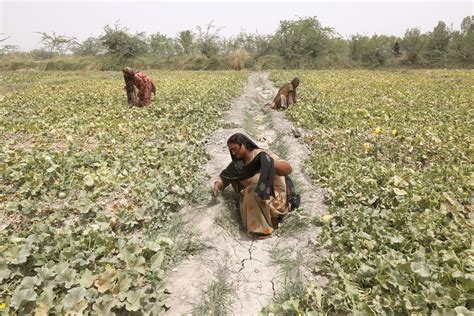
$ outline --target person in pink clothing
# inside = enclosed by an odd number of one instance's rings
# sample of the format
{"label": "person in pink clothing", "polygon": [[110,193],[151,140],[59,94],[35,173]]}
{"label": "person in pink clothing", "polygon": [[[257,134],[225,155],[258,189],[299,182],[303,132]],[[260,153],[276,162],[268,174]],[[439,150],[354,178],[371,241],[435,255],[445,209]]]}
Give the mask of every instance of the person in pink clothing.
{"label": "person in pink clothing", "polygon": [[[123,70],[123,74],[125,83],[124,89],[126,90],[129,108],[136,106],[142,107],[147,106],[151,103],[151,93],[156,94],[156,89],[151,79],[146,75],[144,73],[137,70],[126,66]],[[138,89],[138,99],[137,94],[135,89]]]}

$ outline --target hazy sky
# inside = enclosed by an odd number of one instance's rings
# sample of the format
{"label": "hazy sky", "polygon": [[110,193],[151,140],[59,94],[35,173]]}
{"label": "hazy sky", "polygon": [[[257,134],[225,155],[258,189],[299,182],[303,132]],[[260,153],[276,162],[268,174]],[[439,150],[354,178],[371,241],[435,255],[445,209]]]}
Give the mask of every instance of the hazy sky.
{"label": "hazy sky", "polygon": [[432,31],[433,27],[441,20],[458,31],[462,18],[473,14],[473,1],[403,1],[399,0],[387,1],[305,1],[301,2],[279,1],[162,1],[93,1],[89,0],[77,1],[10,1],[0,0],[0,33],[11,38],[1,44],[19,45],[21,50],[28,50],[39,47],[40,35],[33,32],[45,32],[77,37],[81,41],[90,36],[99,36],[103,31],[103,27],[108,24],[112,25],[119,19],[122,26],[128,27],[130,31],[145,31],[148,35],[158,32],[174,37],[180,31],[206,25],[212,20],[217,27],[222,27],[219,34],[228,37],[237,34],[241,31],[263,34],[273,33],[278,27],[280,20],[296,19],[300,17],[316,16],[324,26],[333,27],[341,36],[346,37],[356,33],[368,35],[379,34],[403,36],[407,29],[417,27],[423,32]]}

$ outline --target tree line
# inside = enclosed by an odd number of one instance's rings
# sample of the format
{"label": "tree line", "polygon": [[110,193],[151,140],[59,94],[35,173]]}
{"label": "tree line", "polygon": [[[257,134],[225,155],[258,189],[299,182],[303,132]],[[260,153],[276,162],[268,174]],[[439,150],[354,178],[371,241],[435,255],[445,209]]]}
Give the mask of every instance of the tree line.
{"label": "tree line", "polygon": [[[316,17],[306,17],[295,20],[282,20],[274,34],[262,35],[242,32],[235,36],[228,38],[220,36],[220,29],[211,22],[207,26],[179,32],[174,38],[158,32],[147,36],[144,32],[132,33],[118,22],[113,25],[106,25],[101,35],[88,38],[81,43],[75,37],[40,32],[42,48],[28,53],[36,59],[47,59],[67,54],[85,57],[89,56],[103,58],[107,64],[107,68],[119,68],[124,65],[140,63],[145,68],[189,69],[200,70],[260,68],[258,69],[285,68],[305,68],[310,69],[336,67],[365,67],[369,68],[406,66],[411,67],[465,67],[472,68],[474,64],[474,16],[467,16],[462,20],[459,31],[451,29],[442,20],[429,32],[423,33],[417,28],[407,29],[403,37],[384,35],[354,35],[349,39],[342,38],[332,27],[323,27]],[[15,54],[16,46],[3,44],[0,48],[0,54],[6,55]],[[0,39],[0,44],[6,39]]]}

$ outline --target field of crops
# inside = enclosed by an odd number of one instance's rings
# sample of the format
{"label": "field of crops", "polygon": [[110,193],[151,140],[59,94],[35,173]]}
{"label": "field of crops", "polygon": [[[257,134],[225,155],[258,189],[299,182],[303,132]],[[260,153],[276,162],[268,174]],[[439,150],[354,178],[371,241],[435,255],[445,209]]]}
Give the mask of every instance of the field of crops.
{"label": "field of crops", "polygon": [[104,315],[112,311],[121,314],[140,310],[144,314],[162,311],[166,294],[162,283],[166,268],[183,253],[193,251],[192,244],[173,242],[177,221],[172,219],[175,210],[186,201],[199,199],[206,176],[198,170],[207,159],[203,145],[204,137],[217,128],[219,116],[229,105],[232,98],[240,94],[248,74],[235,72],[149,72],[158,90],[151,107],[127,110],[123,80],[119,72],[63,72],[9,73],[0,74],[0,123],[1,140],[0,167],[2,178],[0,197],[0,312],[37,315],[90,313]]}
{"label": "field of crops", "polygon": [[305,292],[277,306],[273,306],[273,310],[290,312],[325,311],[341,312],[358,311],[380,314],[422,314],[452,311],[462,313],[474,308],[474,253],[472,241],[474,220],[473,204],[474,168],[473,120],[474,116],[474,71],[421,70],[417,71],[299,71],[272,73],[271,79],[279,84],[289,81],[296,74],[300,76],[299,103],[288,112],[288,117],[298,125],[310,131],[305,141],[314,153],[306,165],[314,180],[328,189],[328,201],[333,219],[324,227],[319,246],[327,248],[329,254],[322,264],[314,264],[315,270],[328,276],[331,282],[325,291],[310,285]]}
{"label": "field of crops", "polygon": [[[139,311],[145,314],[162,312],[166,295],[163,279],[170,264],[198,249],[191,239],[179,236],[180,221],[175,212],[184,202],[202,199],[206,194],[206,177],[199,169],[207,159],[202,141],[220,124],[218,120],[233,98],[240,94],[248,73],[232,72],[151,72],[158,91],[151,107],[128,110],[121,74],[117,72],[6,72],[0,74],[0,130],[2,134],[0,158],[0,311],[12,314],[124,314]],[[304,141],[313,153],[306,166],[314,181],[327,188],[331,217],[315,247],[324,247],[328,254],[322,263],[313,263],[315,271],[328,276],[330,283],[324,290],[311,284],[302,292],[267,309],[280,313],[296,314],[312,311],[346,313],[352,311],[380,314],[422,314],[452,311],[463,312],[474,307],[473,193],[474,179],[474,131],[474,72],[453,70],[381,71],[309,71],[273,72],[271,78],[278,85],[298,74],[301,80],[298,104],[287,112],[287,117],[306,130]]]}

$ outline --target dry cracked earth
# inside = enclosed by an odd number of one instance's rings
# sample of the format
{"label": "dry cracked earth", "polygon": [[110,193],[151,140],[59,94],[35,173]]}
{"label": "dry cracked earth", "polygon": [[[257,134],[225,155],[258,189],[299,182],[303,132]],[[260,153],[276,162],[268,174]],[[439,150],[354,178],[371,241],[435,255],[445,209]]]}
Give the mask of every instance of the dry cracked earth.
{"label": "dry cracked earth", "polygon": [[[226,313],[234,315],[257,315],[261,309],[271,303],[276,295],[283,290],[288,280],[288,276],[280,264],[282,260],[297,262],[299,282],[315,282],[322,286],[328,282],[325,278],[311,273],[311,267],[304,262],[319,260],[325,255],[317,252],[312,248],[321,228],[311,225],[295,234],[280,234],[277,229],[273,237],[263,240],[253,240],[239,227],[238,210],[232,196],[232,190],[229,186],[223,195],[202,204],[187,205],[180,212],[186,222],[184,231],[202,238],[203,250],[178,263],[171,271],[167,280],[167,288],[171,294],[167,304],[170,308],[167,313],[171,315],[183,315],[196,314],[196,308],[208,296],[212,283],[223,278],[230,291],[226,305]],[[323,202],[324,190],[312,185],[304,171],[302,162],[308,158],[309,152],[299,138],[295,138],[295,129],[291,122],[285,119],[284,112],[272,110],[266,105],[278,89],[268,79],[268,73],[251,73],[247,82],[243,94],[234,100],[229,111],[224,115],[223,119],[227,128],[219,129],[209,137],[206,148],[210,158],[204,169],[210,175],[209,188],[213,184],[215,177],[231,162],[225,140],[234,133],[239,132],[247,134],[262,148],[279,149],[293,166],[292,177],[301,196],[301,208],[307,216],[326,214],[327,208]],[[289,217],[298,215],[290,213]]]}

